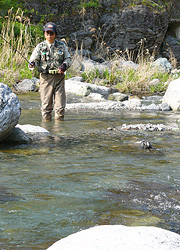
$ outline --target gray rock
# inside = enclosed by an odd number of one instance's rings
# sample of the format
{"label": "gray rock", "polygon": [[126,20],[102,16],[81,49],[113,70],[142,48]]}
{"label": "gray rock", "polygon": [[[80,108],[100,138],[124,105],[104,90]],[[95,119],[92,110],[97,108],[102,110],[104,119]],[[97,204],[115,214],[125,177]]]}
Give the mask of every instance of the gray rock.
{"label": "gray rock", "polygon": [[163,44],[164,44],[163,47],[162,55],[170,60],[171,59],[172,61],[172,55],[174,56],[176,63],[175,61],[176,66],[179,66],[180,64],[180,46],[179,39],[175,37],[169,36],[167,36]]}
{"label": "gray rock", "polygon": [[121,70],[132,69],[136,70],[138,68],[138,64],[133,62],[133,61],[121,59],[121,58],[114,61],[112,61],[112,67],[116,68],[116,70]]}
{"label": "gray rock", "polygon": [[14,84],[14,86],[13,86],[16,91],[21,92],[28,92],[35,91],[36,89],[36,82],[35,80],[25,79],[23,81],[18,83]]}
{"label": "gray rock", "polygon": [[39,140],[39,141],[45,137],[43,136],[49,136],[50,134],[50,132],[44,128],[40,127],[41,126],[36,126],[28,124],[23,125],[17,124],[16,126],[11,132],[3,141],[3,142],[11,144],[26,144]]}
{"label": "gray rock", "polygon": [[17,124],[16,127],[17,128],[21,129],[24,133],[29,134],[37,134],[35,133],[40,134],[50,134],[50,132],[44,128],[40,127],[41,126],[36,126],[28,124],[23,125]]}
{"label": "gray rock", "polygon": [[51,136],[50,132],[44,128],[40,127],[41,126],[36,126],[28,124],[23,125],[17,124],[10,135],[2,142],[5,142],[11,144],[20,144],[39,143],[45,143],[49,141],[49,139]]}
{"label": "gray rock", "polygon": [[16,127],[11,131],[11,133],[5,138],[4,142],[8,143],[19,144],[26,144],[31,142],[31,140],[29,136],[23,131],[20,128]]}
{"label": "gray rock", "polygon": [[102,95],[97,93],[90,93],[88,96],[88,98],[90,98],[95,101],[104,101],[104,99]]}
{"label": "gray rock", "polygon": [[149,142],[144,140],[143,139],[140,143],[141,148],[144,149],[152,149],[152,144]]}
{"label": "gray rock", "polygon": [[98,110],[103,110],[107,111],[120,110],[125,109],[123,102],[109,101],[105,101],[103,102],[98,102],[82,103],[71,103],[66,105],[66,109],[69,110],[86,110],[88,109],[93,111]]}
{"label": "gray rock", "polygon": [[75,81],[74,79],[70,80],[72,79],[68,79],[67,81],[66,79],[66,93],[71,93],[81,96],[88,96],[90,93],[91,92],[87,85],[80,81]]}
{"label": "gray rock", "polygon": [[91,59],[94,61],[101,63],[103,63],[105,61],[102,57],[94,55],[91,55]]}
{"label": "gray rock", "polygon": [[165,103],[171,107],[171,109],[175,111],[180,110],[180,78],[179,78],[175,80],[171,81],[166,91],[164,97],[163,95],[162,103]]}
{"label": "gray rock", "polygon": [[171,108],[167,103],[163,103],[159,105],[160,109],[163,111],[170,111],[171,109]]}
{"label": "gray rock", "polygon": [[167,58],[160,58],[158,59],[154,62],[153,62],[152,66],[158,67],[160,71],[161,70],[163,72],[169,72],[172,70],[172,66],[171,63],[168,62]]}
{"label": "gray rock", "polygon": [[122,103],[126,106],[127,109],[134,110],[141,108],[142,104],[140,99],[136,98],[131,98],[127,100]]}
{"label": "gray rock", "polygon": [[160,110],[160,109],[159,105],[157,105],[153,103],[152,104],[145,106],[146,105],[142,105],[142,110],[157,110],[155,111],[159,110]]}
{"label": "gray rock", "polygon": [[155,227],[146,226],[136,227],[131,227],[120,225],[102,225],[83,230],[73,234],[65,238],[58,241],[46,250],[61,250],[59,249],[68,250],[104,250],[118,250],[116,249],[125,250],[172,250],[180,250],[180,235],[170,231],[163,229]]}
{"label": "gray rock", "polygon": [[21,110],[19,101],[17,97],[8,86],[2,83],[0,83],[0,141],[2,141],[12,130],[16,125],[18,122],[19,118],[21,114]]}
{"label": "gray rock", "polygon": [[128,95],[117,92],[116,93],[110,94],[108,98],[108,100],[119,101],[124,101],[129,99],[129,96]]}
{"label": "gray rock", "polygon": [[132,124],[126,125],[128,124],[123,124],[122,126],[115,128],[118,130],[135,130],[150,131],[150,132],[155,131],[168,131],[179,130],[178,125],[177,127],[167,126],[163,124],[154,124],[148,123],[146,124]]}
{"label": "gray rock", "polygon": [[104,86],[100,86],[93,84],[83,82],[78,80],[77,82],[74,78],[72,79],[70,79],[66,80],[66,92],[69,93],[73,93],[77,95],[83,96],[87,96],[91,93],[95,93],[100,94],[105,98],[107,98],[110,92],[110,89]]}
{"label": "gray rock", "polygon": [[79,76],[74,77],[70,78],[73,82],[74,81],[84,82],[84,81],[83,77]]}
{"label": "gray rock", "polygon": [[[77,30],[75,32],[73,31],[70,35],[70,39],[71,41],[75,41],[76,45],[76,48],[83,48],[87,50],[91,49],[93,42],[93,36],[95,32],[96,29],[95,28],[94,20],[92,19],[84,19],[83,22],[83,27],[79,27],[79,30],[77,27],[73,30]],[[72,20],[71,18],[71,22],[72,24]]]}
{"label": "gray rock", "polygon": [[81,62],[82,66],[82,71],[87,72],[87,73],[91,71],[96,71],[96,69],[99,73],[100,75],[101,73],[102,75],[105,70],[109,70],[110,68],[110,63],[99,63],[87,58],[83,58]]}

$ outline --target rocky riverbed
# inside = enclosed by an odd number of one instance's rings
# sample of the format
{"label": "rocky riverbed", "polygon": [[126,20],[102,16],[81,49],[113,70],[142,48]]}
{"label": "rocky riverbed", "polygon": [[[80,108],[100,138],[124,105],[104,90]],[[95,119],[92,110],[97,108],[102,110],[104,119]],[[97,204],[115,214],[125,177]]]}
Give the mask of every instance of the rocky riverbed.
{"label": "rocky riverbed", "polygon": [[[1,241],[2,247],[7,249],[7,241],[9,248],[6,250],[22,248],[46,249],[58,240],[81,230],[97,225],[103,225],[154,226],[179,233],[179,187],[178,183],[179,167],[179,131],[172,129],[178,125],[178,112],[149,109],[141,110],[141,106],[148,107],[153,104],[157,106],[162,103],[162,96],[145,96],[141,98],[134,97],[137,101],[137,108],[132,109],[116,108],[105,109],[101,108],[111,103],[126,102],[132,98],[123,101],[95,100],[90,95],[82,96],[67,92],[67,105],[65,121],[57,123],[53,120],[44,124],[41,120],[39,93],[18,94],[22,112],[18,125],[15,132],[21,129],[30,140],[20,145],[16,143],[12,144],[1,144],[1,165],[2,169],[1,182],[1,190],[3,194],[3,203],[1,207],[3,236]],[[87,109],[77,107],[90,104]],[[27,221],[19,220],[19,215]],[[100,107],[95,109],[94,106]]]}

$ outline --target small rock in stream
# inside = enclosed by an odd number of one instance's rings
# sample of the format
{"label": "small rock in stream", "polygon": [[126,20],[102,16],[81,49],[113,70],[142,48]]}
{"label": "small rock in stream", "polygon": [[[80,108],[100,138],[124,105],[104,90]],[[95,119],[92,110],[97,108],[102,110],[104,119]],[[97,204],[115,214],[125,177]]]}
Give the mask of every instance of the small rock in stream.
{"label": "small rock in stream", "polygon": [[152,146],[150,142],[144,140],[143,139],[140,143],[141,148],[144,149],[152,149]]}

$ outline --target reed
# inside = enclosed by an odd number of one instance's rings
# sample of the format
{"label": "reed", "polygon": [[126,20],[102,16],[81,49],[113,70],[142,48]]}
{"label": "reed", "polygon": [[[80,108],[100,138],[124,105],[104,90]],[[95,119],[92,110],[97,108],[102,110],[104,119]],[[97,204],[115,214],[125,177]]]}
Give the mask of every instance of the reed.
{"label": "reed", "polygon": [[[34,37],[31,32],[30,21],[29,19],[24,17],[22,9],[18,9],[16,13],[13,13],[13,7],[8,11],[8,15],[4,19],[2,23],[1,35],[0,40],[0,67],[1,69],[0,80],[7,85],[12,86],[16,82],[22,79],[22,75],[31,78],[32,76],[32,72],[28,70],[28,63],[24,59],[17,51],[18,50],[24,57],[28,58],[29,55],[32,49],[32,37]],[[6,41],[3,39],[5,37]]]}

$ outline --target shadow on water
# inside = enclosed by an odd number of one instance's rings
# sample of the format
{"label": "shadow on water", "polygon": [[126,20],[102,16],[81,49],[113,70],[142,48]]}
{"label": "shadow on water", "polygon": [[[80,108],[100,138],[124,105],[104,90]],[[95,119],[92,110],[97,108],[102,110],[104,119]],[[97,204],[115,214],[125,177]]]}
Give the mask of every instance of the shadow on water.
{"label": "shadow on water", "polygon": [[[0,152],[0,215],[1,235],[0,250],[20,250],[45,249],[56,241],[70,234],[92,226],[106,224],[120,224],[132,226],[147,225],[161,227],[179,233],[180,190],[180,160],[179,155],[180,147],[179,142],[180,136],[179,131],[149,132],[135,131],[116,131],[112,129],[125,123],[129,124],[142,123],[160,123],[170,125],[177,124],[179,113],[147,112],[86,112],[68,111],[64,122],[57,122],[42,123],[39,107],[39,94],[31,96],[21,95],[22,113],[19,123],[42,126],[51,132],[51,136],[39,137],[32,144],[24,145],[0,145]],[[143,150],[138,143],[143,139],[150,141],[154,147],[150,150]]]}
{"label": "shadow on water", "polygon": [[133,222],[133,224],[131,220],[128,224],[132,226],[145,225],[154,225],[168,229],[176,232],[180,234],[180,229],[178,226],[179,223],[180,225],[179,212],[180,190],[176,188],[178,187],[169,186],[169,184],[161,184],[154,182],[149,183],[141,181],[133,181],[128,183],[126,187],[121,189],[111,189],[105,190],[105,195],[108,201],[115,203],[115,210],[116,216],[114,216],[114,211],[112,211],[107,217],[103,216],[103,223],[112,224],[117,223],[118,219],[121,221],[122,214],[131,215],[128,211],[129,206],[135,213],[139,213],[141,219]]}
{"label": "shadow on water", "polygon": [[17,201],[21,199],[23,199],[23,198],[15,194],[8,192],[10,191],[5,188],[1,187],[0,188],[0,204],[3,203],[9,202],[13,201],[11,202]]}

